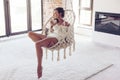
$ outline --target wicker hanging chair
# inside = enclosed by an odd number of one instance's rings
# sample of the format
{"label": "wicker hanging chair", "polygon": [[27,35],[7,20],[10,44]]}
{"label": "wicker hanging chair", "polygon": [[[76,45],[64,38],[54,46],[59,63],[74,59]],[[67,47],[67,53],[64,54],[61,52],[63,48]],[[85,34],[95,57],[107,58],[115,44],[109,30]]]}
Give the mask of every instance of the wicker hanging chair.
{"label": "wicker hanging chair", "polygon": [[[47,48],[46,49],[46,59],[47,57],[48,53],[47,55],[47,50],[53,51],[52,52],[52,61],[53,59],[53,53],[55,49],[56,51],[57,49],[58,53],[57,59],[59,62],[60,58],[60,52],[59,51],[62,49],[64,49],[64,56],[63,56],[65,60],[66,56],[66,49],[69,48],[69,55],[71,55],[71,50],[72,48],[71,47],[73,46],[73,52],[75,50],[75,46],[74,33],[74,29],[75,15],[73,10],[67,9],[66,8],[65,13],[64,20],[69,23],[70,23],[70,26],[66,28],[65,35],[67,36],[56,43],[56,44],[51,47]],[[48,29],[50,26],[50,22],[52,18],[52,16],[46,23],[43,27],[42,34],[46,35],[49,34],[49,29]]]}

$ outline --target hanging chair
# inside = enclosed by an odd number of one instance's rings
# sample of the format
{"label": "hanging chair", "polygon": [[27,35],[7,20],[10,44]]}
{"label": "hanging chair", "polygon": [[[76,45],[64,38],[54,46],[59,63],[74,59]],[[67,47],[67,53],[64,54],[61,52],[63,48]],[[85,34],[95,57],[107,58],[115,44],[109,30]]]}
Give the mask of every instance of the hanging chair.
{"label": "hanging chair", "polygon": [[[64,56],[63,56],[65,60],[66,56],[66,49],[69,48],[69,55],[71,55],[71,50],[72,48],[71,47],[73,46],[73,52],[75,50],[75,46],[74,33],[74,29],[75,15],[73,10],[67,9],[65,11],[65,15],[63,19],[70,24],[70,26],[66,28],[65,33],[66,37],[60,40],[54,45],[52,47],[46,48],[46,59],[47,57],[48,53],[47,55],[47,50],[48,50],[52,51],[52,61],[53,59],[53,54],[54,50],[57,50],[58,52],[57,60],[59,61],[60,59],[60,50],[63,49],[64,49]],[[42,34],[47,35],[49,34],[50,20],[51,22],[52,16],[46,23],[43,27]]]}
{"label": "hanging chair", "polygon": [[[64,32],[66,32],[63,34],[66,34],[62,36],[66,36],[60,40],[54,45],[52,47],[46,48],[46,60],[47,58],[47,54],[48,56],[47,50],[53,51],[52,52],[52,61],[54,57],[53,58],[54,54],[53,56],[54,53],[53,53],[56,49],[58,52],[57,57],[57,61],[61,60],[60,59],[60,50],[63,49],[64,49],[64,56],[63,56],[65,60],[66,58],[66,49],[69,48],[69,54],[71,57],[71,51],[73,46],[73,52],[75,50],[75,46],[74,33],[74,26],[75,18],[75,14],[73,10],[72,0],[65,0],[65,10],[63,11],[65,11],[64,15],[65,13],[64,20],[64,21],[68,22],[70,24],[69,28],[68,26]],[[42,34],[47,35],[49,34],[49,29],[51,25],[50,24],[51,19],[52,21],[52,16],[45,24],[43,27]]]}

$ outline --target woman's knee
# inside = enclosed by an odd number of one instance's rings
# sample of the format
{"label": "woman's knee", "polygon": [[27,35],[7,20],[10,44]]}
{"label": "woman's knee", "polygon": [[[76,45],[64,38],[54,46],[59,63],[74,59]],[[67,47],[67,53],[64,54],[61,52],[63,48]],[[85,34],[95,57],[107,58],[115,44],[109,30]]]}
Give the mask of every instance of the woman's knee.
{"label": "woman's knee", "polygon": [[28,35],[30,38],[33,33],[32,31],[31,31],[30,32],[29,30]]}
{"label": "woman's knee", "polygon": [[38,47],[42,47],[42,46],[41,42],[35,42],[35,46]]}

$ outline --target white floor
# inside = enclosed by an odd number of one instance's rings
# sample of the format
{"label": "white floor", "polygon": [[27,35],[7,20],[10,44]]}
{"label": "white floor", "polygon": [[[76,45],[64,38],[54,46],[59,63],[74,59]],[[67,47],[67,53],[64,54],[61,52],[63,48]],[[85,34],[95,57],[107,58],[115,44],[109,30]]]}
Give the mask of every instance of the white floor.
{"label": "white floor", "polygon": [[[110,46],[104,45],[105,44],[94,43],[90,37],[77,35],[75,37],[77,44],[76,42],[76,46],[77,52],[75,53],[79,53],[79,56],[83,56],[81,60],[83,60],[85,64],[86,62],[84,58],[94,58],[89,60],[95,60],[93,61],[94,63],[97,59],[97,62],[102,63],[108,63],[113,64],[113,66],[105,70],[90,78],[87,80],[120,80],[120,60],[119,62],[120,58],[120,48],[118,48]],[[31,60],[35,60],[33,59],[36,58],[35,54],[35,50],[33,48],[34,45],[32,44],[23,44],[22,43],[26,37],[26,35],[22,35],[24,36],[20,36],[8,38],[0,39],[0,67],[1,71],[2,71],[3,68],[3,66],[6,71],[5,67],[6,68],[8,68],[8,66],[13,66],[13,64],[18,64],[16,68],[14,68],[14,72],[11,73],[14,73],[8,76],[6,76],[10,78],[15,72],[15,69],[16,71],[18,66],[19,66],[23,67],[21,65],[22,62],[22,65],[26,65],[26,62],[30,63],[31,62],[35,62]],[[26,50],[22,51],[18,51],[21,49],[19,49],[18,45],[20,46],[22,45],[23,47],[23,49],[27,46],[31,46],[27,48],[29,49],[29,52],[27,49],[27,53]],[[78,56],[78,54],[73,54],[73,56],[67,58],[67,60],[68,60],[73,57],[74,59],[74,56]],[[11,80],[12,78],[10,79],[6,78],[2,78],[2,80]],[[15,41],[19,42],[17,46],[17,43],[16,44],[15,46],[12,46],[16,43],[13,42]],[[89,62],[86,63],[88,64],[93,64],[91,61]],[[28,42],[31,43],[32,43],[31,40],[28,39]],[[34,53],[31,53],[31,52],[33,49]],[[12,79],[15,80],[21,80],[19,79]],[[2,74],[3,73],[1,72],[0,73],[1,76]],[[76,80],[77,80],[77,78],[73,79]],[[17,59],[21,58],[20,59],[20,60]],[[97,64],[97,63],[95,64],[96,66]],[[29,55],[30,52],[31,54]],[[13,56],[10,55],[12,54]],[[17,61],[14,60],[19,60]],[[78,61],[81,62],[83,61]],[[24,53],[26,52],[26,54]],[[8,58],[9,56],[9,60]],[[72,64],[74,64],[73,62]],[[27,65],[29,65],[28,63]],[[45,63],[44,65],[46,65]],[[23,80],[25,80],[24,78]],[[49,80],[48,78],[47,80]],[[25,58],[27,59],[24,59]]]}
{"label": "white floor", "polygon": [[[101,60],[107,61],[112,63],[114,65],[112,67],[96,75],[89,79],[87,80],[120,80],[120,60],[119,62],[120,58],[120,48],[116,47],[110,46],[103,44],[92,42],[92,38],[90,37],[84,36],[80,36],[80,38],[85,39],[86,51],[88,47],[88,52],[89,54],[89,50],[94,50],[92,51],[96,56],[96,54],[99,55],[95,57],[97,58],[101,58]],[[91,44],[93,45],[95,46],[91,46]],[[82,46],[84,47],[83,44]]]}
{"label": "white floor", "polygon": [[[90,80],[120,80],[120,60],[119,62],[120,58],[120,48],[116,47],[109,46],[104,44],[97,43],[91,42],[93,41],[92,40],[90,37],[87,39],[91,40],[91,41],[90,41],[87,43],[94,44],[97,46],[95,47],[96,46],[92,47],[94,46],[90,46],[87,48],[92,48],[93,52],[94,54],[96,54],[100,57],[101,57],[101,60],[105,60],[106,61],[114,63],[112,64],[114,65],[110,68],[100,73],[89,79]],[[97,53],[95,53],[94,52],[98,52]],[[96,47],[98,47],[99,45],[99,48]]]}

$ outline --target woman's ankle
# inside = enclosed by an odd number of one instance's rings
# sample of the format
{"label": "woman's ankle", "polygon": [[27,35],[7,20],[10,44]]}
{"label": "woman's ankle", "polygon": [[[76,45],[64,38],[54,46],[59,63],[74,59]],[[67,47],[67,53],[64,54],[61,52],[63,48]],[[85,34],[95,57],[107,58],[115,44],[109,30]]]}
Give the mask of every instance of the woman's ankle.
{"label": "woman's ankle", "polygon": [[41,78],[42,76],[42,66],[38,66],[37,70],[38,78]]}

